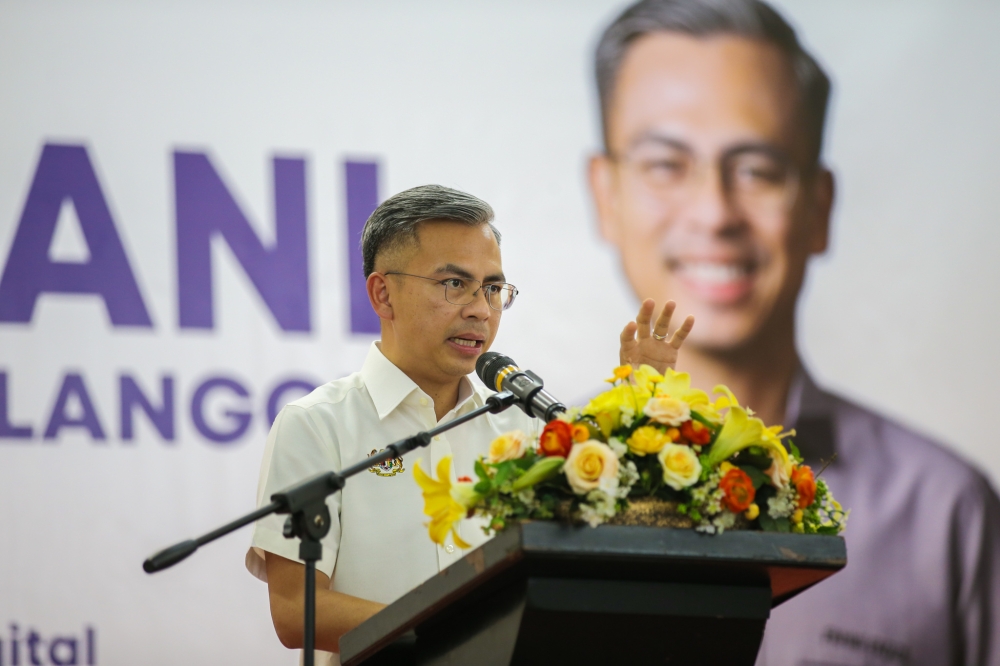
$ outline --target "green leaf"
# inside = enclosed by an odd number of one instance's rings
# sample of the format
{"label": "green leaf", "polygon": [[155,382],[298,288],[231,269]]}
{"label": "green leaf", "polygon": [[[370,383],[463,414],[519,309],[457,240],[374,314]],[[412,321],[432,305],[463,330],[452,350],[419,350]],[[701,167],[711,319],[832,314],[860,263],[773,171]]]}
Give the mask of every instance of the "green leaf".
{"label": "green leaf", "polygon": [[556,475],[561,469],[565,459],[557,456],[543,458],[537,462],[512,484],[512,491],[516,492],[525,488],[531,487]]}
{"label": "green leaf", "polygon": [[512,461],[506,461],[496,466],[497,472],[494,481],[495,485],[500,486],[511,477],[515,469],[515,467]]}
{"label": "green leaf", "polygon": [[474,464],[474,469],[476,476],[483,480],[487,482],[490,478],[489,475],[481,460],[477,459]]}
{"label": "green leaf", "polygon": [[536,462],[536,456],[529,454],[523,457],[511,461],[515,467],[523,471],[530,469]]}
{"label": "green leaf", "polygon": [[481,495],[487,495],[492,489],[492,482],[488,480],[484,480],[477,483],[474,487],[475,492]]}
{"label": "green leaf", "polygon": [[718,424],[713,423],[700,414],[694,410],[691,410],[690,415],[691,419],[697,421],[703,425],[709,428],[713,434],[718,432],[720,428]]}
{"label": "green leaf", "polygon": [[758,468],[752,465],[742,464],[737,466],[749,476],[753,484],[755,490],[759,489],[764,483],[769,482],[769,477]]}
{"label": "green leaf", "polygon": [[803,459],[799,450],[791,439],[786,439],[787,444],[791,455],[796,461],[802,463]]}

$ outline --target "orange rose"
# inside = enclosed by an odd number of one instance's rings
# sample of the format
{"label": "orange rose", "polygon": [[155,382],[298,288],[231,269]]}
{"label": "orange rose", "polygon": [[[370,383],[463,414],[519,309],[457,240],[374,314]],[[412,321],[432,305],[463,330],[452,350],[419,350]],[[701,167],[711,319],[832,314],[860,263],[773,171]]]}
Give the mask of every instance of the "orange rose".
{"label": "orange rose", "polygon": [[711,439],[711,430],[698,421],[692,419],[683,423],[680,427],[680,432],[683,437],[693,444],[705,445],[709,443]]}
{"label": "orange rose", "polygon": [[573,430],[572,426],[564,421],[559,420],[555,420],[548,423],[544,428],[540,436],[539,443],[539,453],[544,456],[555,456],[564,457],[568,456],[573,444]]}
{"label": "orange rose", "polygon": [[816,487],[815,479],[812,471],[810,467],[805,465],[799,465],[794,468],[791,475],[791,482],[794,486],[798,495],[798,508],[803,509],[811,505],[815,499]]}
{"label": "orange rose", "polygon": [[734,466],[727,471],[720,481],[719,486],[724,493],[722,503],[727,509],[735,513],[740,513],[746,511],[754,501],[755,491],[751,478],[742,470]]}
{"label": "orange rose", "polygon": [[592,439],[592,434],[589,428],[585,425],[581,423],[572,424],[572,440],[577,443],[582,443]]}

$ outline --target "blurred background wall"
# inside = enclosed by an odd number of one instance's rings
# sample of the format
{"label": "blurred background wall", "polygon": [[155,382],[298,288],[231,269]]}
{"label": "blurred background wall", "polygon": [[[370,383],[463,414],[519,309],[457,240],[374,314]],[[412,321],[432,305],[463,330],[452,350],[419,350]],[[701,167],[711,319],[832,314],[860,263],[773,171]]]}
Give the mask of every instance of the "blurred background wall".
{"label": "blurred background wall", "polygon": [[[590,57],[599,31],[623,5],[612,1],[464,2],[26,2],[6,0],[0,11],[0,269],[24,251],[26,281],[39,286],[66,264],[101,265],[98,289],[118,296],[117,322],[101,295],[44,293],[26,310],[24,293],[0,295],[0,479],[0,650],[35,629],[47,645],[60,636],[79,641],[79,663],[294,663],[270,629],[265,587],[243,569],[248,532],[229,537],[167,573],[149,578],[139,568],[145,555],[251,509],[270,411],[316,384],[358,369],[372,338],[362,315],[351,316],[350,228],[378,198],[430,181],[470,191],[493,204],[504,239],[505,272],[522,291],[494,346],[544,376],[554,395],[581,400],[616,361],[617,333],[638,306],[618,270],[616,255],[599,240],[584,177],[585,157],[600,145]],[[800,313],[801,352],[819,380],[945,442],[1000,480],[1000,456],[991,418],[1000,395],[996,343],[1000,279],[1000,123],[1000,5],[984,2],[788,1],[777,2],[835,80],[826,157],[839,179],[832,248],[811,267]],[[61,206],[53,234],[29,238],[13,253],[20,227],[40,229],[57,214],[39,202],[61,189],[80,193],[75,205]],[[111,223],[127,268],[92,251]],[[236,210],[226,241],[206,217]],[[206,172],[219,176],[203,193],[183,189]],[[178,222],[187,214],[194,240],[177,242]],[[286,263],[266,260],[277,235]]]}

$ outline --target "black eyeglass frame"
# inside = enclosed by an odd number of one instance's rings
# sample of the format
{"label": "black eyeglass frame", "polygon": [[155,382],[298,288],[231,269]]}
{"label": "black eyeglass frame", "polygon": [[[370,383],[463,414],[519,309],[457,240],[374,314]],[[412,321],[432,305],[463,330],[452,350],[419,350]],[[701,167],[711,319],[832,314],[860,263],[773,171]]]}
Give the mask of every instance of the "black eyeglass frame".
{"label": "black eyeglass frame", "polygon": [[[438,283],[445,287],[445,298],[448,303],[455,305],[462,306],[471,304],[475,299],[477,294],[486,286],[509,287],[512,291],[511,297],[505,306],[498,308],[493,305],[488,294],[484,293],[488,306],[495,311],[501,312],[510,308],[520,291],[512,284],[504,282],[496,283],[488,283],[484,284],[482,281],[461,277],[452,277],[441,279],[395,271],[384,272],[383,275],[396,275],[414,277]],[[471,293],[471,300],[465,303],[456,303],[448,298],[449,287],[446,283],[451,280],[458,280],[479,283],[480,286]]]}

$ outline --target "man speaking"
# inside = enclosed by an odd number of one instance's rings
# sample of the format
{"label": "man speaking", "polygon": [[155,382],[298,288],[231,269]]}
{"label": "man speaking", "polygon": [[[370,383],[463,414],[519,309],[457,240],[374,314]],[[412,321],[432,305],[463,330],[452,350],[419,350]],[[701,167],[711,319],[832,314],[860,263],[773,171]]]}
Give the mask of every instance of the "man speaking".
{"label": "man speaking", "polygon": [[830,82],[814,59],[801,47],[792,28],[769,5],[753,0],[646,0],[629,7],[605,30],[596,52],[596,70],[603,122],[604,152],[590,160],[589,178],[603,236],[619,249],[623,270],[639,298],[673,299],[700,321],[685,350],[683,366],[703,388],[725,383],[766,421],[797,428],[796,443],[811,463],[833,462],[823,474],[839,500],[852,509],[846,532],[849,562],[843,572],[774,610],[758,661],[762,664],[1000,664],[1000,504],[983,475],[938,445],[866,409],[819,389],[803,368],[795,347],[796,304],[809,258],[826,250],[835,184],[820,155]]}
{"label": "man speaking", "polygon": [[[380,341],[373,343],[360,372],[327,384],[282,409],[268,436],[258,489],[258,505],[266,503],[271,494],[319,472],[337,470],[361,460],[390,443],[445,422],[483,405],[489,390],[474,387],[468,376],[495,338],[503,312],[513,305],[519,290],[508,282],[502,267],[499,231],[493,226],[491,206],[470,195],[439,186],[423,186],[400,192],[379,206],[366,223],[361,241],[369,300],[382,322]],[[452,455],[456,475],[472,475],[474,462],[497,436],[516,429],[533,437],[543,424],[515,408],[498,414],[486,414],[433,439],[429,447],[375,467],[349,481],[343,491],[328,500],[333,525],[323,543],[323,559],[317,563],[316,648],[337,653],[339,637],[462,556],[452,544],[437,546],[427,538],[421,491],[410,475],[414,463],[433,470],[441,458]],[[257,523],[246,561],[249,570],[268,584],[272,620],[281,642],[288,647],[303,646],[303,566],[298,560],[298,542],[282,537],[283,517],[271,516]],[[674,366],[680,346],[694,323],[690,317],[669,337],[667,331],[674,306],[668,302],[651,328],[653,301],[646,301],[622,341],[622,355],[635,362]],[[458,527],[460,538],[476,547],[487,539],[477,523],[464,520]]]}

